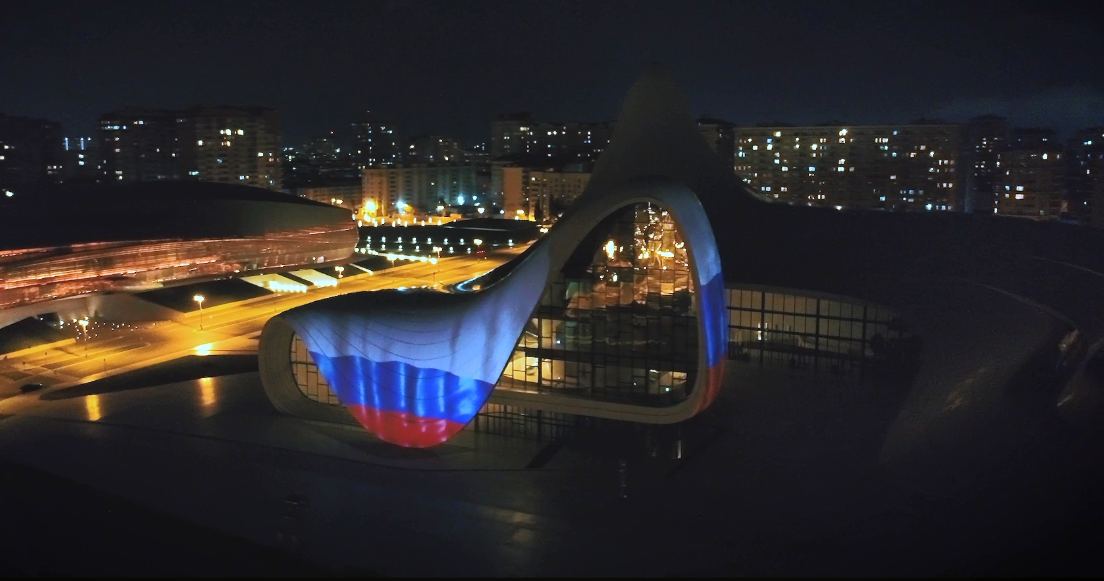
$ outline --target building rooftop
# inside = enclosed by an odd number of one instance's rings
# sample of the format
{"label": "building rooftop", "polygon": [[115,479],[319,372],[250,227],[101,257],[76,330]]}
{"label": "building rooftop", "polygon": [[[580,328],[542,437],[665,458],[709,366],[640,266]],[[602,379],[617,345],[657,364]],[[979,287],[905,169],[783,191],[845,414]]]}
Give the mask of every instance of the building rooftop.
{"label": "building rooftop", "polygon": [[[300,197],[255,187],[209,182],[165,181],[107,185],[63,185],[28,191],[9,198],[0,198],[0,250],[65,246],[82,243],[193,238],[244,235],[254,231],[264,231],[267,226],[261,222],[244,219],[242,202],[263,203],[252,210],[260,213],[267,203],[274,211],[281,203],[325,211],[332,207]],[[242,208],[234,216],[205,210],[205,205],[230,203]],[[294,211],[282,212],[272,211],[272,225],[297,219]],[[344,209],[339,212],[349,218]],[[187,216],[193,220],[180,219]]]}

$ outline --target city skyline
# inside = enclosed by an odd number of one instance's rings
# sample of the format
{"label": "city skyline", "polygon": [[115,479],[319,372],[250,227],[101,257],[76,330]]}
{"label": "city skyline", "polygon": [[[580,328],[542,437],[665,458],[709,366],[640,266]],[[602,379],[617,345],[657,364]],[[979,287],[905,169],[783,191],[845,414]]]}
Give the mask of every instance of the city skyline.
{"label": "city skyline", "polygon": [[528,577],[1100,575],[1104,503],[1104,119],[1104,72],[1077,59],[1095,49],[1088,10],[935,2],[786,4],[613,2],[501,3],[423,0],[296,5],[244,1],[146,5],[18,4],[4,12],[0,114],[0,464],[8,537],[0,568],[15,575],[287,575]]}
{"label": "city skyline", "polygon": [[254,104],[277,108],[284,118],[285,143],[295,144],[327,131],[347,132],[351,123],[371,116],[397,123],[410,134],[447,134],[469,144],[486,140],[486,123],[498,115],[527,110],[542,119],[604,121],[615,117],[617,97],[648,61],[664,61],[688,90],[694,113],[749,125],[777,122],[807,125],[840,119],[853,124],[902,123],[926,116],[959,123],[976,114],[995,113],[1020,126],[1054,126],[1062,135],[1104,123],[1104,74],[1075,57],[1090,52],[1096,38],[1087,9],[1065,4],[1010,9],[996,4],[903,3],[784,7],[703,3],[636,3],[629,14],[615,3],[594,6],[568,2],[526,7],[485,3],[371,2],[310,7],[242,2],[218,6],[219,20],[207,22],[211,6],[199,3],[184,11],[157,7],[90,7],[42,4],[13,4],[4,35],[13,48],[0,58],[11,82],[25,89],[0,95],[0,112],[61,121],[67,135],[90,134],[100,113],[124,107],[183,108],[197,105]]}

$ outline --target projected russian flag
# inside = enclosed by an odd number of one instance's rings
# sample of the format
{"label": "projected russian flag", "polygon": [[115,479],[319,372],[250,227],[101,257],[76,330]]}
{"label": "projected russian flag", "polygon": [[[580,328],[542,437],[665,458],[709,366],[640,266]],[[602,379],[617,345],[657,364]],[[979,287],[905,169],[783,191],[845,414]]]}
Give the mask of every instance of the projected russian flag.
{"label": "projected russian flag", "polygon": [[[603,218],[601,214],[566,218],[523,257],[503,279],[483,290],[450,294],[424,290],[388,290],[335,297],[294,309],[281,315],[296,332],[339,400],[367,430],[384,440],[402,446],[423,448],[443,443],[458,433],[472,420],[490,396],[545,288],[588,232]],[[726,314],[723,276],[710,224],[696,198],[686,188],[656,185],[624,191],[625,204],[607,204],[615,210],[641,198],[638,190],[645,190],[651,199],[671,209],[688,249],[698,298],[701,352],[697,382],[679,417],[689,417],[711,404],[720,389],[726,355]]]}

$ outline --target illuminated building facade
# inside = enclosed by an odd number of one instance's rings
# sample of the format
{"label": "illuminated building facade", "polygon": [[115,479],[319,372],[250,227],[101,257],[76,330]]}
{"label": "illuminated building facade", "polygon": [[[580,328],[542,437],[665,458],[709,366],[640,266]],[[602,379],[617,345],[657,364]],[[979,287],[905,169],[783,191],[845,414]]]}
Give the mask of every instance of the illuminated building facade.
{"label": "illuminated building facade", "polygon": [[747,183],[772,199],[782,202],[815,206],[893,210],[934,210],[943,211],[960,209],[962,182],[958,169],[961,152],[961,126],[948,124],[916,124],[888,126],[860,126],[850,125],[741,127],[735,129],[736,143],[735,169]]}
{"label": "illuminated building facade", "polygon": [[527,196],[527,213],[538,220],[553,220],[561,214],[584,193],[591,175],[590,171],[582,171],[583,168],[567,166],[562,168],[554,168],[543,171],[534,170],[528,171]]}
{"label": "illuminated building facade", "polygon": [[997,154],[993,214],[1040,219],[1057,219],[1062,211],[1065,198],[1066,164],[1063,149],[1051,129],[1018,128],[1013,131],[1010,146]]}
{"label": "illuminated building facade", "polygon": [[492,202],[500,206],[507,217],[519,217],[527,219],[531,216],[528,198],[529,170],[524,167],[508,163],[492,162],[491,169],[491,184]]}
{"label": "illuminated building facade", "polygon": [[365,201],[363,194],[363,183],[358,180],[354,182],[319,186],[311,186],[296,188],[295,194],[313,201],[345,208],[352,212],[360,213]]}
{"label": "illuminated building facade", "polygon": [[433,213],[438,205],[453,205],[478,204],[487,201],[480,199],[480,193],[477,188],[476,167],[469,164],[405,164],[364,168],[362,172],[363,201],[374,200],[379,206],[381,216],[407,212],[424,213]]}
{"label": "illuminated building facade", "polygon": [[500,205],[505,216],[542,221],[553,220],[583,194],[591,174],[585,164],[570,164],[547,167],[530,167],[507,162],[493,162],[491,168],[492,193],[496,194],[493,204]]}
{"label": "illuminated building facade", "polygon": [[[6,234],[0,241],[0,314],[24,308],[49,309],[48,302],[105,292],[148,290],[183,280],[280,270],[302,265],[330,264],[351,257],[359,236],[348,211],[257,188],[220,184],[200,184],[192,182],[164,182],[52,189],[20,201],[20,195],[0,202],[0,229]],[[60,229],[42,227],[55,222],[59,206],[81,217]]]}
{"label": "illuminated building facade", "polygon": [[[300,417],[359,425],[385,441],[414,448],[438,445],[466,427],[533,437],[560,433],[581,421],[630,422],[634,428],[678,425],[702,413],[712,425],[731,425],[733,407],[762,405],[751,386],[767,391],[778,381],[844,398],[873,387],[892,407],[877,435],[877,464],[911,482],[939,485],[968,481],[1022,445],[1022,406],[1049,407],[1056,420],[1086,427],[1100,425],[1099,384],[1085,367],[1104,346],[1104,326],[1089,298],[1101,288],[1096,277],[1070,273],[1104,272],[1104,233],[1078,225],[953,212],[885,212],[778,203],[749,187],[709,148],[670,77],[654,70],[639,80],[625,101],[613,139],[591,175],[585,192],[535,245],[506,265],[443,292],[413,289],[351,294],[298,307],[269,320],[261,336],[258,361],[265,392],[278,410]],[[897,150],[898,155],[931,151],[929,142]],[[820,383],[791,378],[802,373],[822,374]]]}

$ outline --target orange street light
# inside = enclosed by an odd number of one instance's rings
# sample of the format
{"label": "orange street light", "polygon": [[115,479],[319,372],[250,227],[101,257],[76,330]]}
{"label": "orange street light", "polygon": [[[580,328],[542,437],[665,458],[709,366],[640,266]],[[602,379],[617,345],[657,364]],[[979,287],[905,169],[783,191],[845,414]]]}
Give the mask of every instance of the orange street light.
{"label": "orange street light", "polygon": [[203,295],[198,294],[193,296],[193,300],[197,302],[199,306],[200,313],[199,320],[200,326],[200,330],[204,329],[203,328],[203,321],[202,316],[203,318],[202,305],[205,298]]}

